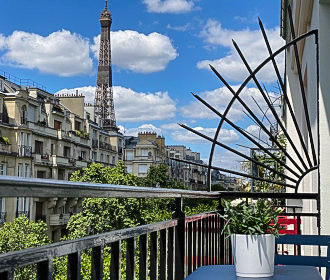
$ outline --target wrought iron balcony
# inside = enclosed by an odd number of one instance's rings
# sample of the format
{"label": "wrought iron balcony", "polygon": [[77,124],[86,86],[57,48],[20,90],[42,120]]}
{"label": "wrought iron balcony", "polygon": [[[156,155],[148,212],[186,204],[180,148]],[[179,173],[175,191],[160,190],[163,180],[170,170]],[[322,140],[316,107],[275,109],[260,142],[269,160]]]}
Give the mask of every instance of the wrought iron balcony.
{"label": "wrought iron balcony", "polygon": [[0,212],[0,225],[4,223],[6,220],[6,212]]}
{"label": "wrought iron balcony", "polygon": [[32,148],[31,146],[19,145],[19,156],[22,157],[32,157]]}
{"label": "wrought iron balcony", "polygon": [[25,211],[16,211],[16,217],[18,217],[22,215],[24,215],[28,218],[30,218],[30,212],[27,210],[23,210]]}
{"label": "wrought iron balcony", "polygon": [[[79,279],[81,262],[80,257],[82,251],[91,249],[92,267],[91,265],[92,279],[103,279],[103,251],[105,247],[110,248],[111,256],[111,279],[120,279],[122,258],[121,254],[122,242],[126,244],[126,279],[135,279],[137,265],[140,279],[146,279],[147,274],[152,279],[157,279],[157,275],[162,279],[182,279],[202,265],[231,264],[232,260],[229,240],[221,234],[224,222],[217,213],[224,211],[221,207],[214,212],[197,214],[186,218],[182,207],[184,199],[189,198],[215,200],[231,198],[260,198],[318,200],[318,193],[255,193],[233,192],[209,192],[154,188],[145,188],[132,186],[107,185],[36,179],[21,178],[2,176],[0,180],[0,197],[24,197],[49,198],[50,194],[59,198],[68,197],[82,198],[87,197],[155,198],[176,198],[176,210],[172,220],[114,231],[39,247],[12,252],[0,255],[0,279],[12,279],[12,273],[15,269],[26,265],[37,264],[37,279],[51,279],[53,259],[62,256],[68,256],[68,279]],[[281,216],[291,216],[297,219],[297,233],[301,235],[300,222],[301,217],[312,217],[319,220],[319,213],[282,213]],[[136,246],[139,246],[139,254],[136,256]]]}

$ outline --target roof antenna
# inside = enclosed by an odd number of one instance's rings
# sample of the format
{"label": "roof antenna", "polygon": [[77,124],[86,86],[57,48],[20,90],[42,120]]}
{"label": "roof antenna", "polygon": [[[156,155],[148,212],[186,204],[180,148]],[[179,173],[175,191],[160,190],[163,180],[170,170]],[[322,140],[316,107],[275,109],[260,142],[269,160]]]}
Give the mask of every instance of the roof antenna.
{"label": "roof antenna", "polygon": [[107,10],[107,2],[109,1],[105,0],[105,10]]}

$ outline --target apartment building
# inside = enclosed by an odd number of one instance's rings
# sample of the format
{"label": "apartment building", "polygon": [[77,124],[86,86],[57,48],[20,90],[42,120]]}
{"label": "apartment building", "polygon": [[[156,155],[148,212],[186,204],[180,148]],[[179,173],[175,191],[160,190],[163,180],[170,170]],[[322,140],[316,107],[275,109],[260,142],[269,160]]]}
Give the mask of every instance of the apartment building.
{"label": "apartment building", "polygon": [[[123,143],[123,135],[118,132],[110,132],[102,130],[102,122],[93,116],[94,106],[84,104],[84,96],[78,93],[65,96],[55,96],[44,89],[22,86],[9,80],[5,76],[0,76],[0,175],[41,178],[48,179],[69,180],[71,174],[77,170],[87,167],[89,163],[96,162],[112,166],[122,159]],[[58,240],[65,232],[65,226],[71,214],[79,210],[81,201],[75,198],[61,199],[53,198],[45,199],[23,198],[0,198],[0,222],[11,221],[20,214],[24,214],[31,219],[36,220],[42,219],[48,223],[50,229],[49,233],[53,240]]]}
{"label": "apartment building", "polygon": [[166,146],[167,161],[167,165],[169,166],[170,177],[175,180],[180,181],[186,186],[190,189],[197,190],[207,190],[207,172],[206,168],[196,165],[184,163],[174,160],[173,158],[186,160],[194,163],[203,164],[203,162],[200,158],[200,153],[194,152],[189,148],[188,149],[182,145],[174,145],[170,146]]}
{"label": "apartment building", "polygon": [[125,136],[125,141],[124,160],[127,168],[127,172],[135,175],[139,177],[146,177],[148,170],[151,165],[155,165],[164,164],[166,156],[165,139],[164,137],[160,136],[153,132],[143,132],[139,133],[137,137],[131,136]]}

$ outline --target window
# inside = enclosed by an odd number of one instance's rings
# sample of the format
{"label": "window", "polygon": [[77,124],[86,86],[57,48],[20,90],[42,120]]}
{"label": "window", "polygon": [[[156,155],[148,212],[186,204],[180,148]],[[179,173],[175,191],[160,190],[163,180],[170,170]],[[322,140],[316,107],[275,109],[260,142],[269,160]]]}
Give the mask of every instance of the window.
{"label": "window", "polygon": [[112,164],[115,164],[116,163],[116,159],[114,155],[112,158]]}
{"label": "window", "polygon": [[27,109],[26,105],[23,105],[21,108],[21,124],[26,124],[27,122]]}
{"label": "window", "polygon": [[23,177],[23,164],[21,163],[18,164],[18,169],[17,176],[19,177]]}
{"label": "window", "polygon": [[141,174],[146,174],[148,169],[148,166],[145,164],[139,164],[138,167],[138,173]]}
{"label": "window", "polygon": [[42,155],[43,153],[43,142],[35,140],[35,153],[38,154]]}
{"label": "window", "polygon": [[81,155],[80,155],[82,159],[86,159],[86,151],[81,151]]}
{"label": "window", "polygon": [[126,151],[126,160],[133,160],[133,151]]}
{"label": "window", "polygon": [[17,217],[21,215],[22,214],[26,215],[29,219],[29,211],[30,199],[25,197],[18,197],[17,200]]}
{"label": "window", "polygon": [[96,152],[92,152],[92,160],[95,161],[97,160],[97,153]]}
{"label": "window", "polygon": [[1,163],[0,166],[0,175],[6,175],[6,163]]}
{"label": "window", "polygon": [[145,156],[143,157],[148,156],[148,149],[141,149],[141,156]]}
{"label": "window", "polygon": [[132,165],[128,165],[126,167],[127,169],[127,173],[132,174],[133,172],[133,166]]}
{"label": "window", "polygon": [[59,130],[61,130],[62,123],[60,121],[54,120],[54,129]]}
{"label": "window", "polygon": [[103,157],[104,157],[102,153],[100,156],[100,161],[103,162]]}
{"label": "window", "polygon": [[64,146],[64,152],[63,153],[64,157],[65,157],[69,158],[70,156],[70,147],[66,146]]}
{"label": "window", "polygon": [[79,121],[75,121],[75,124],[74,129],[77,130],[81,130],[81,123]]}
{"label": "window", "polygon": [[110,163],[110,157],[111,156],[107,155],[107,163]]}
{"label": "window", "polygon": [[55,155],[55,153],[54,144],[51,144],[51,155]]}
{"label": "window", "polygon": [[29,164],[25,164],[24,167],[24,176],[26,177],[30,177],[30,165]]}

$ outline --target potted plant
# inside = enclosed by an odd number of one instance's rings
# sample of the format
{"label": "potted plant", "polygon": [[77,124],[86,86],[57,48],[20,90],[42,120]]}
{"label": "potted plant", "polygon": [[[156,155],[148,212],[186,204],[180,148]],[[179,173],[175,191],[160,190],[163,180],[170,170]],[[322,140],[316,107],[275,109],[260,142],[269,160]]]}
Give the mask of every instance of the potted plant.
{"label": "potted plant", "polygon": [[260,199],[248,203],[238,199],[231,202],[227,201],[224,202],[224,213],[222,216],[226,222],[223,231],[227,236],[231,238],[232,249],[237,277],[272,277],[274,273],[275,240],[275,236],[278,236],[278,230],[279,226],[276,219],[283,209],[276,208],[272,202],[268,200]]}

